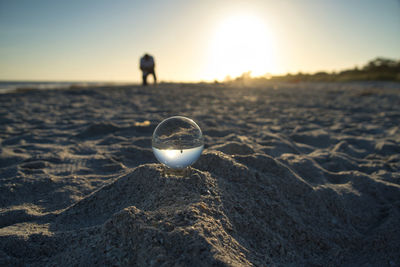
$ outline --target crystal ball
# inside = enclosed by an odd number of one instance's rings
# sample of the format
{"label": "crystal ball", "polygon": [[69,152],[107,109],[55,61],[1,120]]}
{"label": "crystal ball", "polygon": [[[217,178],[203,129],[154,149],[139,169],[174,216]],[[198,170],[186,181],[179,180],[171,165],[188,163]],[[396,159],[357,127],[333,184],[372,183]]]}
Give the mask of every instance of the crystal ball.
{"label": "crystal ball", "polygon": [[173,116],[162,121],[156,128],[153,134],[152,141],[152,149],[155,156],[159,162],[172,169],[183,169],[193,164],[200,156],[204,147],[204,140],[202,132],[199,126],[191,119],[181,116]]}

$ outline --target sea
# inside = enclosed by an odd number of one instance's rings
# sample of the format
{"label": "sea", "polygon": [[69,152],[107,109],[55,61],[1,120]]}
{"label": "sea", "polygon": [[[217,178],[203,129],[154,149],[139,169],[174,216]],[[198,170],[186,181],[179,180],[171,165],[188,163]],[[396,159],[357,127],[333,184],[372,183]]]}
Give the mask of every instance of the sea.
{"label": "sea", "polygon": [[91,86],[100,86],[108,84],[108,85],[111,83],[103,82],[66,82],[62,81],[58,82],[50,81],[0,81],[0,93],[4,93],[11,92],[18,90],[29,89],[63,89],[70,88],[76,86],[88,87]]}

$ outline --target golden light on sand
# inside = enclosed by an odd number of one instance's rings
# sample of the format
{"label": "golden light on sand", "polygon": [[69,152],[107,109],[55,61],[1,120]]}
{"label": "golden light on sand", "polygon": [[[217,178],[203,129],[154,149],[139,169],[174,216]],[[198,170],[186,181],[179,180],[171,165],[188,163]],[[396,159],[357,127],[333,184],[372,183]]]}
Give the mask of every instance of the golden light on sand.
{"label": "golden light on sand", "polygon": [[247,71],[251,71],[254,76],[262,75],[273,71],[274,63],[274,55],[275,49],[271,35],[265,22],[259,17],[251,15],[237,15],[224,20],[216,29],[214,37],[210,42],[211,55],[209,72],[207,76],[211,79],[215,78],[222,79],[227,76],[236,77]]}

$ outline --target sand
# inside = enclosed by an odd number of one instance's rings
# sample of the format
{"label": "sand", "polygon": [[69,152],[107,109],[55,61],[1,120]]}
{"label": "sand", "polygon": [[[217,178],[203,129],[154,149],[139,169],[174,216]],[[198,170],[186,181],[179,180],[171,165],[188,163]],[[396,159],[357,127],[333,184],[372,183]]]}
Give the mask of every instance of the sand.
{"label": "sand", "polygon": [[[0,265],[25,266],[253,266],[400,266],[400,85],[393,83],[355,83],[305,83],[234,87],[220,84],[161,84],[155,87],[126,86],[48,90],[29,90],[0,94]],[[158,123],[172,115],[182,115],[195,119],[205,135],[205,150],[187,177],[164,177],[162,165],[157,162],[151,150],[151,136]]]}

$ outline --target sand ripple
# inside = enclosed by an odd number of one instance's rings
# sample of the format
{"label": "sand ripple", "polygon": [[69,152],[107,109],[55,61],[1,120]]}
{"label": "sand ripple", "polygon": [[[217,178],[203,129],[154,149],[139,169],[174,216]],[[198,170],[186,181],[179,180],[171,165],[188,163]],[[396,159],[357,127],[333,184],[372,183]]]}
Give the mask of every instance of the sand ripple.
{"label": "sand ripple", "polygon": [[[182,85],[166,84],[145,89],[133,86],[110,88],[34,91],[0,95],[0,265],[65,266],[77,265],[156,266],[254,266],[311,265],[336,266],[395,266],[399,264],[400,184],[400,89],[397,84],[377,83],[329,84],[285,84],[255,88],[231,88],[215,85]],[[156,162],[151,150],[151,135],[156,125],[164,118],[177,114],[192,117],[205,132],[206,151],[194,165],[190,175],[184,178],[164,177],[162,166]],[[372,87],[374,94],[363,94]]]}

